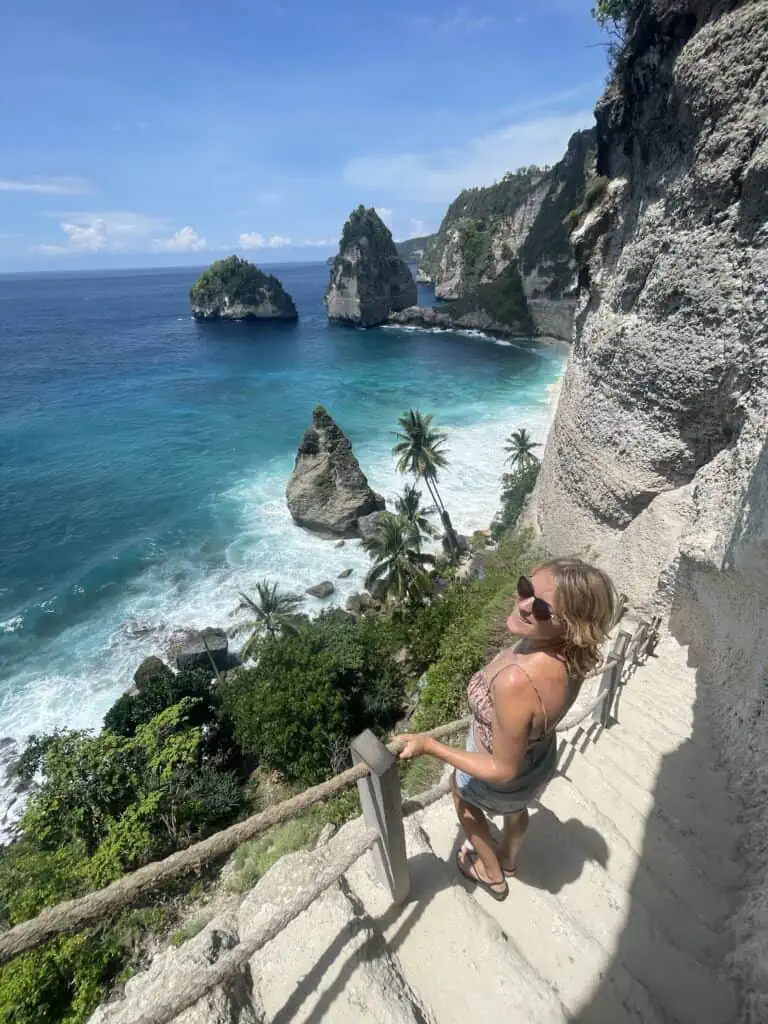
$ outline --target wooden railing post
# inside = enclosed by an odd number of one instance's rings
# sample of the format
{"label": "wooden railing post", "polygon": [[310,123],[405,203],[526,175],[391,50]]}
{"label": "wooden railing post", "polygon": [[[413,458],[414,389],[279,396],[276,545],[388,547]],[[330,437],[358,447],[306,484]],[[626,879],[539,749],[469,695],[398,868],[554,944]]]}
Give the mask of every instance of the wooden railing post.
{"label": "wooden railing post", "polygon": [[365,823],[379,832],[379,842],[373,850],[378,878],[389,892],[393,901],[399,904],[406,900],[410,891],[410,880],[407,861],[399,775],[396,758],[377,738],[369,729],[350,743],[354,764],[364,763],[369,768],[369,774],[357,782]]}
{"label": "wooden railing post", "polygon": [[615,698],[616,692],[620,682],[626,654],[631,638],[629,633],[622,630],[616,636],[613,646],[609,655],[609,659],[617,659],[603,674],[600,685],[599,693],[607,693],[600,707],[600,721],[603,727],[607,727],[610,717]]}

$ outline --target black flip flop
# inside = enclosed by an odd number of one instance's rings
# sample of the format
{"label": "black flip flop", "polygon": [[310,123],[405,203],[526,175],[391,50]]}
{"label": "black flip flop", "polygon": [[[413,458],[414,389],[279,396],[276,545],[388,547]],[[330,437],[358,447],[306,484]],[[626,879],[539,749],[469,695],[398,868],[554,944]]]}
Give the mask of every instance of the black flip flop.
{"label": "black flip flop", "polygon": [[[462,876],[487,891],[492,898],[499,902],[506,900],[509,894],[509,889],[505,879],[499,881],[494,883],[488,882],[479,877],[475,864],[477,859],[477,854],[473,851],[467,851],[470,860],[468,872],[462,865],[461,854],[465,847],[461,847],[457,852],[456,857],[456,863],[457,869]],[[500,885],[504,880],[504,889],[500,891],[492,887]]]}

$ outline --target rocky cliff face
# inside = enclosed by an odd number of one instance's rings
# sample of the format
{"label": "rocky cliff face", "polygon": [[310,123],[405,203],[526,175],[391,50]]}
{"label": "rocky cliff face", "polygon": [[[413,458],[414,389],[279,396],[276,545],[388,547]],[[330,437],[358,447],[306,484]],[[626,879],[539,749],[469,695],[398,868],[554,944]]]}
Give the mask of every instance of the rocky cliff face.
{"label": "rocky cliff face", "polygon": [[713,704],[722,754],[744,806],[747,898],[732,925],[736,950],[730,963],[744,983],[744,1020],[768,1020],[768,777],[764,771],[768,739],[768,229],[768,1],[654,0],[641,6],[614,79],[597,108],[597,173],[608,178],[608,186],[573,234],[581,287],[574,342],[530,514],[550,551],[594,550],[637,608],[670,612],[670,625],[697,666],[700,700]]}
{"label": "rocky cliff face", "polygon": [[253,264],[235,255],[213,263],[198,279],[189,291],[193,317],[202,320],[296,320],[298,316],[294,302],[276,277],[265,274]]}
{"label": "rocky cliff face", "polygon": [[385,323],[389,314],[415,304],[417,300],[416,283],[407,265],[398,253],[390,231],[373,210],[360,206],[352,213],[343,230],[339,252],[333,263],[325,299],[329,320],[363,327],[374,326]]}
{"label": "rocky cliff face", "polygon": [[568,242],[568,232],[562,221],[582,200],[593,163],[594,131],[577,132],[571,139],[564,158],[550,169],[530,168],[509,175],[491,187],[466,190],[450,205],[435,240],[429,245],[420,269],[434,281],[436,296],[448,300],[463,298],[479,286],[494,281],[512,262],[516,263],[522,276],[525,294],[537,333],[570,340],[575,300],[573,295],[576,267]]}
{"label": "rocky cliff face", "polygon": [[385,509],[385,500],[371,489],[353,453],[351,443],[322,405],[313,410],[312,424],[305,433],[297,452],[295,467],[287,488],[287,503],[294,521],[306,529],[331,537],[360,537],[359,519]]}

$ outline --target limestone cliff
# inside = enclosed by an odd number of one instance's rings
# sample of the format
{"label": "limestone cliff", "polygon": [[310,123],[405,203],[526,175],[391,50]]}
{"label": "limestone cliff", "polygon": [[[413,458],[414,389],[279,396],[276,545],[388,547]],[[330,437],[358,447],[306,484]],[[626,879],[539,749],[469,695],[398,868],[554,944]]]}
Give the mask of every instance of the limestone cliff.
{"label": "limestone cliff", "polygon": [[768,141],[768,1],[656,0],[637,6],[613,80],[597,108],[597,172],[608,184],[573,234],[581,287],[573,346],[530,514],[550,551],[594,550],[638,609],[667,611],[674,634],[689,647],[689,658],[698,668],[699,700],[713,709],[721,755],[744,805],[747,898],[732,925],[735,950],[730,963],[744,984],[744,1021],[768,1020],[768,778],[764,769],[768,741]]}
{"label": "limestone cliff", "polygon": [[374,326],[385,323],[389,314],[415,304],[417,300],[416,283],[405,261],[399,256],[390,232],[374,210],[359,206],[351,215],[344,227],[338,254],[333,262],[325,300],[329,320],[364,327]]}
{"label": "limestone cliff", "polygon": [[594,130],[584,130],[573,135],[562,160],[550,168],[531,167],[507,175],[493,186],[464,190],[449,207],[437,235],[429,245],[419,269],[434,282],[436,295],[447,300],[465,298],[479,286],[496,280],[511,263],[519,268],[535,332],[570,341],[575,300],[572,295],[576,268],[568,242],[568,232],[563,220],[581,203],[592,170],[594,143]]}
{"label": "limestone cliff", "polygon": [[293,473],[287,487],[287,503],[294,521],[304,528],[325,536],[360,537],[358,520],[386,508],[384,499],[372,490],[353,453],[351,443],[322,405],[313,410],[312,424],[306,431],[298,449]]}
{"label": "limestone cliff", "polygon": [[202,273],[190,290],[190,300],[194,319],[207,320],[296,320],[298,316],[295,304],[276,277],[264,273],[252,263],[234,255],[225,259],[216,261]]}

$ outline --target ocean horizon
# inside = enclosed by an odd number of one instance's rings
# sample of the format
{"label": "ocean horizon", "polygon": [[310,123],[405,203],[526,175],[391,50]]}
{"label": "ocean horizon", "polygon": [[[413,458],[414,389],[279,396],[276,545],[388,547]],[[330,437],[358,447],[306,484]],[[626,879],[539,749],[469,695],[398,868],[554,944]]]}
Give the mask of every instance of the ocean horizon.
{"label": "ocean horizon", "polygon": [[[343,602],[362,585],[368,558],[355,540],[340,548],[293,525],[284,498],[296,451],[314,406],[323,403],[346,434],[371,485],[390,501],[405,483],[390,455],[399,414],[411,407],[430,413],[449,436],[449,465],[439,482],[456,527],[464,533],[488,526],[498,505],[506,435],[523,425],[543,442],[553,415],[553,389],[563,369],[563,349],[531,342],[498,341],[479,334],[392,328],[356,330],[328,324],[321,303],[329,268],[321,262],[269,265],[297,302],[299,324],[202,324],[190,318],[188,290],[202,267],[0,274],[0,336],[5,388],[0,414],[0,716],[0,734],[18,739],[57,728],[98,728],[106,710],[128,686],[140,661],[149,654],[164,656],[174,635],[184,629],[230,625],[239,594],[267,575],[295,593],[326,578],[334,581],[338,591],[327,603],[306,598],[308,613]],[[433,304],[431,290],[421,288],[421,304]],[[336,580],[343,569],[353,569],[350,579]]]}

